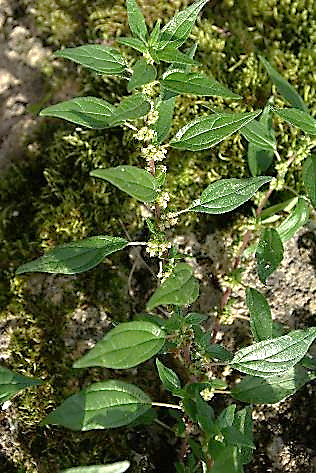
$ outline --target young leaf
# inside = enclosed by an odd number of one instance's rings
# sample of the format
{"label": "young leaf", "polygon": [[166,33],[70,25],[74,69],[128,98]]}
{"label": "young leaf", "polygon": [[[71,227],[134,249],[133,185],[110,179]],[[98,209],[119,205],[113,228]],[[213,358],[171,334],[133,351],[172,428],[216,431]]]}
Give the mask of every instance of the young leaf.
{"label": "young leaf", "polygon": [[171,391],[174,395],[177,395],[181,389],[181,384],[179,379],[177,375],[174,371],[167,367],[163,365],[157,357],[156,362],[156,364],[158,372],[160,379],[167,390]]}
{"label": "young leaf", "polygon": [[128,461],[121,461],[123,462],[118,462],[110,464],[104,465],[97,465],[87,466],[72,468],[65,470],[64,470],[60,473],[124,473],[130,466],[130,462]]}
{"label": "young leaf", "polygon": [[300,228],[305,225],[308,220],[309,216],[309,208],[307,203],[304,198],[300,197],[294,209],[286,219],[282,223],[277,230],[280,237],[283,243],[291,239]]}
{"label": "young leaf", "polygon": [[314,207],[316,208],[316,154],[314,153],[307,157],[308,158],[304,161],[303,168],[303,179],[305,188],[307,192],[307,194],[311,201]]}
{"label": "young leaf", "polygon": [[255,118],[261,111],[259,109],[258,111],[249,113],[215,113],[205,117],[198,118],[190,122],[184,127],[180,129],[171,141],[171,145],[175,148],[196,151],[210,148],[231,135],[237,131]]}
{"label": "young leaf", "polygon": [[282,241],[276,229],[270,228],[265,228],[261,236],[258,244],[256,250],[257,269],[259,277],[262,283],[266,283],[267,278],[272,274],[282,261],[283,257],[283,246]]}
{"label": "young leaf", "polygon": [[286,79],[284,79],[280,73],[263,57],[259,55],[260,60],[264,66],[270,77],[277,87],[282,96],[294,107],[303,111],[308,112],[308,109],[302,98],[300,96],[296,91],[293,86],[288,83]]}
{"label": "young leaf", "polygon": [[110,331],[84,356],[74,363],[74,368],[81,368],[93,366],[99,366],[116,369],[127,369],[138,365],[149,359],[154,355],[159,352],[164,344],[165,338],[165,334],[163,330],[153,323],[142,321],[134,321],[132,322],[122,323]]}
{"label": "young leaf", "polygon": [[169,47],[165,47],[167,48],[151,51],[151,53],[152,57],[157,61],[161,61],[171,63],[175,63],[187,65],[193,65],[198,63],[187,55],[176,49],[171,48]]}
{"label": "young leaf", "polygon": [[104,429],[120,427],[129,424],[150,409],[152,404],[150,398],[138,387],[128,383],[116,380],[107,380],[109,381],[95,383],[80,392],[69,397],[58,407],[42,421],[42,425],[53,424],[60,425],[73,430],[79,430],[86,431],[96,429]]}
{"label": "young leaf", "polygon": [[294,367],[290,368],[290,370],[280,375],[272,376],[266,378],[254,376],[247,376],[231,390],[232,395],[238,400],[240,401],[257,404],[259,403],[266,404],[271,404],[279,402],[298,391],[302,386],[316,378],[315,373],[308,373],[305,369],[298,365]]}
{"label": "young leaf", "polygon": [[[253,443],[253,425],[251,413],[251,408],[247,407],[237,412],[234,419],[234,426],[244,437],[248,439],[249,442]],[[241,447],[239,450],[239,460],[242,464],[246,464],[250,462],[252,458],[253,454],[253,447],[247,448],[249,447]]]}
{"label": "young leaf", "polygon": [[197,0],[191,5],[185,9],[176,14],[163,28],[157,45],[157,49],[162,49],[166,47],[179,48],[186,40],[190,34],[193,26],[196,20],[199,13],[204,6],[209,0]]}
{"label": "young leaf", "polygon": [[147,307],[150,311],[157,306],[169,304],[180,305],[187,305],[192,303],[197,299],[199,292],[199,285],[197,280],[192,276],[192,268],[188,265],[184,263],[180,263],[175,266],[172,274],[158,287],[147,303]]}
{"label": "young leaf", "polygon": [[142,93],[137,93],[137,94],[124,98],[115,108],[113,115],[110,121],[110,126],[115,126],[120,124],[125,121],[139,118],[147,114],[150,110],[150,104]]}
{"label": "young leaf", "polygon": [[18,267],[15,274],[20,274],[30,272],[40,272],[66,274],[75,274],[90,270],[99,264],[105,257],[114,252],[124,248],[128,245],[128,241],[122,238],[107,236],[96,236],[58,246],[49,251],[41,257]]}
{"label": "young leaf", "polygon": [[141,10],[137,4],[135,0],[127,0],[127,5],[128,21],[132,34],[145,42],[147,38],[148,34],[147,32],[147,28],[144,17]]}
{"label": "young leaf", "polygon": [[255,376],[265,377],[279,375],[284,373],[289,370],[299,362],[304,356],[316,337],[316,327],[312,327],[305,330],[299,330],[293,331],[286,335],[276,338],[262,341],[238,350],[231,362],[232,367],[242,372]]}
{"label": "young leaf", "polygon": [[247,305],[250,315],[250,323],[251,331],[253,336],[256,341],[261,341],[267,339],[272,338],[272,320],[271,311],[268,303],[266,299],[260,292],[253,288],[247,288],[246,295],[246,301]]}
{"label": "young leaf", "polygon": [[102,179],[111,183],[123,191],[142,202],[153,202],[157,196],[157,183],[154,177],[147,171],[133,166],[124,165],[111,168],[103,169],[97,169],[91,172],[90,171],[90,176]]}
{"label": "young leaf", "polygon": [[147,52],[148,50],[146,46],[140,39],[131,37],[121,37],[116,39],[117,42],[124,45],[136,50],[139,52],[143,53],[143,54]]}
{"label": "young leaf", "polygon": [[214,432],[215,417],[213,409],[201,396],[199,393],[195,398],[197,420],[205,434],[210,435]]}
{"label": "young leaf", "polygon": [[40,115],[43,116],[49,116],[61,118],[80,125],[95,129],[101,129],[109,127],[109,123],[114,111],[114,106],[102,99],[91,97],[80,97],[58,103],[41,110]]}
{"label": "young leaf", "polygon": [[[249,168],[251,173],[253,177],[263,174],[271,165],[273,161],[274,151],[262,148],[250,141],[248,145],[247,156]],[[274,149],[276,145],[275,134],[272,124],[272,115],[269,102],[264,109],[260,117],[259,122],[260,126],[262,126],[264,135],[266,137],[274,144],[273,149]]]}
{"label": "young leaf", "polygon": [[188,313],[185,317],[185,323],[189,325],[196,325],[200,326],[201,324],[207,320],[208,320],[209,316],[208,315],[194,312],[190,313]]}
{"label": "young leaf", "polygon": [[196,212],[204,212],[212,214],[221,214],[232,210],[238,207],[250,199],[262,185],[270,181],[272,179],[267,176],[241,179],[222,179],[210,184],[203,192],[200,199],[193,203],[189,210]]}
{"label": "young leaf", "polygon": [[316,120],[308,114],[309,113],[294,108],[278,109],[273,108],[274,112],[290,124],[302,130],[307,134],[314,136],[316,135]]}
{"label": "young leaf", "polygon": [[237,99],[241,99],[242,97],[232,92],[227,88],[216,81],[201,74],[191,73],[187,73],[183,71],[177,71],[173,70],[165,73],[160,84],[168,90],[178,94],[193,94],[205,96],[220,96],[226,98]]}
{"label": "young leaf", "polygon": [[22,390],[28,387],[42,384],[41,380],[24,376],[16,373],[0,365],[0,404],[10,399],[13,395]]}
{"label": "young leaf", "polygon": [[143,85],[151,82],[155,80],[157,73],[156,69],[153,65],[149,64],[143,59],[139,59],[135,64],[133,68],[133,74],[128,83],[128,90],[129,92],[135,88],[137,88]]}
{"label": "young leaf", "polygon": [[83,66],[103,74],[111,74],[109,75],[121,74],[125,71],[126,65],[125,60],[117,50],[109,47],[97,44],[90,44],[72,48],[66,48],[56,52],[55,55],[59,57],[65,58],[73,61]]}
{"label": "young leaf", "polygon": [[154,27],[150,35],[149,41],[148,43],[151,48],[153,48],[156,46],[160,35],[160,31],[161,19],[159,18],[156,22]]}
{"label": "young leaf", "polygon": [[158,117],[157,121],[152,124],[151,127],[156,133],[156,135],[154,139],[154,143],[159,144],[163,142],[167,137],[169,133],[170,129],[172,125],[172,121],[175,104],[175,99],[176,98],[172,97],[166,100],[159,100],[158,105],[157,103],[156,109],[158,112]]}
{"label": "young leaf", "polygon": [[240,132],[249,142],[255,145],[259,148],[263,150],[276,150],[276,145],[275,138],[270,136],[272,135],[267,133],[266,128],[262,123],[254,120],[241,129]]}

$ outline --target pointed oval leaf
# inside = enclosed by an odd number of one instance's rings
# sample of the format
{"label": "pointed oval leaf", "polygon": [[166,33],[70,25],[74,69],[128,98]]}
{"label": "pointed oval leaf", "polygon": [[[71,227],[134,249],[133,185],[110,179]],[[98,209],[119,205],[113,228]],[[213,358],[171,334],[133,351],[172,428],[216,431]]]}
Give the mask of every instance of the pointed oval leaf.
{"label": "pointed oval leaf", "polygon": [[192,65],[197,64],[197,62],[189,56],[176,49],[168,47],[165,48],[160,50],[151,51],[152,56],[153,58],[156,62],[160,61],[170,63],[176,63],[182,65]]}
{"label": "pointed oval leaf", "polygon": [[157,72],[156,68],[152,65],[147,63],[144,59],[139,59],[133,67],[133,74],[128,83],[128,92],[143,85],[151,82],[156,79]]}
{"label": "pointed oval leaf", "polygon": [[171,142],[172,147],[179,149],[193,150],[201,150],[210,148],[231,135],[237,131],[255,118],[260,112],[261,112],[259,109],[258,111],[249,113],[215,113],[205,117],[195,119],[179,130]]}
{"label": "pointed oval leaf", "polygon": [[312,327],[305,330],[299,330],[293,331],[286,335],[276,338],[259,342],[241,349],[234,356],[230,364],[234,368],[244,373],[255,376],[264,377],[272,376],[282,374],[289,370],[299,362],[304,356],[316,337],[316,327]]}
{"label": "pointed oval leaf", "polygon": [[155,108],[158,112],[158,118],[156,122],[151,125],[151,127],[155,132],[154,144],[159,144],[163,142],[167,137],[171,128],[175,104],[175,99],[176,98],[172,97],[166,100],[160,100]]}
{"label": "pointed oval leaf", "polygon": [[127,120],[131,120],[139,118],[145,116],[150,110],[150,104],[146,98],[142,93],[138,93],[131,96],[126,97],[116,106],[112,117],[110,121],[110,125],[113,126],[118,125],[122,123]]}
{"label": "pointed oval leaf", "polygon": [[179,378],[175,372],[169,368],[164,365],[159,359],[156,359],[156,364],[158,372],[160,379],[167,390],[171,391],[174,395],[177,395],[181,389],[181,384]]}
{"label": "pointed oval leaf", "polygon": [[200,199],[193,203],[189,210],[196,212],[204,212],[212,214],[220,214],[231,211],[244,203],[252,197],[263,184],[268,183],[271,179],[271,177],[265,176],[241,179],[221,179],[209,185],[202,194]]}
{"label": "pointed oval leaf", "polygon": [[256,341],[260,341],[272,338],[272,320],[271,311],[268,303],[266,299],[260,292],[253,288],[247,288],[246,295],[246,301],[247,305],[250,315],[250,323],[251,331],[253,336]]}
{"label": "pointed oval leaf", "polygon": [[145,53],[148,51],[147,47],[140,39],[131,37],[121,37],[116,39],[117,42],[124,45],[132,48],[144,54]]}
{"label": "pointed oval leaf", "polygon": [[127,0],[127,5],[128,21],[132,34],[145,42],[147,38],[147,28],[143,14],[140,8],[135,0]]}
{"label": "pointed oval leaf", "polygon": [[250,143],[252,143],[262,150],[276,150],[276,143],[275,138],[271,137],[266,131],[266,127],[260,122],[254,120],[241,129],[240,132]]}
{"label": "pointed oval leaf", "polygon": [[114,111],[114,106],[104,100],[94,97],[79,97],[74,99],[68,100],[51,106],[44,109],[40,112],[40,116],[49,116],[61,118],[80,125],[95,129],[101,129],[109,127],[109,121]]}
{"label": "pointed oval leaf", "polygon": [[[273,128],[272,119],[272,115],[269,103],[264,109],[261,115],[259,120],[259,124],[263,127],[262,133],[273,143],[273,150],[265,149],[257,145],[250,141],[248,145],[247,156],[249,168],[251,173],[253,177],[263,174],[271,165],[273,161],[274,151],[276,144],[275,133]],[[250,122],[249,126],[250,125],[254,122]]]}
{"label": "pointed oval leaf", "polygon": [[234,99],[241,99],[242,97],[232,92],[227,88],[216,81],[201,74],[191,73],[187,73],[183,71],[170,71],[165,74],[160,84],[168,90],[178,94],[193,94],[205,96],[217,96]]}
{"label": "pointed oval leaf", "polygon": [[277,87],[282,96],[294,107],[303,111],[309,112],[307,106],[302,99],[293,86],[289,84],[287,80],[263,57],[259,55],[260,60],[264,66],[270,77]]}
{"label": "pointed oval leaf", "polygon": [[164,344],[165,338],[165,334],[163,330],[153,323],[142,321],[135,321],[133,322],[122,323],[110,331],[86,354],[74,364],[74,368],[80,368],[94,366],[101,366],[116,369],[127,369],[138,365],[149,359],[154,355],[159,352]]}
{"label": "pointed oval leaf", "polygon": [[284,220],[277,230],[281,239],[283,243],[291,239],[300,228],[305,225],[308,220],[309,216],[309,210],[308,205],[305,199],[300,197],[295,207],[291,212],[289,216]]}
{"label": "pointed oval leaf", "polygon": [[22,375],[16,373],[0,365],[0,404],[10,399],[13,395],[22,390],[28,387],[42,384],[43,381],[34,378],[26,377]]}
{"label": "pointed oval leaf", "polygon": [[152,404],[149,396],[136,386],[128,383],[116,380],[109,380],[109,381],[94,383],[79,393],[69,397],[58,407],[42,421],[42,425],[53,424],[60,425],[73,430],[79,430],[86,431],[96,429],[104,429],[120,427],[129,424],[150,409]]}
{"label": "pointed oval leaf", "polygon": [[308,373],[305,369],[298,365],[297,365],[281,375],[264,378],[255,376],[247,376],[231,390],[232,395],[239,401],[254,403],[273,404],[282,401],[296,392],[303,386],[316,378],[316,373]]}
{"label": "pointed oval leaf", "polygon": [[148,43],[151,48],[156,46],[160,35],[160,30],[161,20],[162,19],[158,18],[150,34],[149,42]]}
{"label": "pointed oval leaf", "polygon": [[303,168],[303,178],[304,184],[308,197],[310,198],[313,205],[316,209],[316,154],[314,153],[307,157],[308,158],[304,161]]}
{"label": "pointed oval leaf", "polygon": [[180,47],[186,40],[190,34],[193,26],[196,20],[199,13],[204,6],[209,0],[197,0],[191,5],[185,9],[176,14],[163,28],[161,32],[157,47],[162,49],[168,46],[175,48]]}
{"label": "pointed oval leaf", "polygon": [[293,108],[284,109],[280,110],[273,108],[274,112],[290,124],[302,130],[307,134],[314,136],[316,135],[316,120],[312,117],[306,112]]}
{"label": "pointed oval leaf", "polygon": [[258,244],[256,250],[257,269],[259,277],[261,282],[265,283],[268,277],[272,274],[282,261],[284,251],[282,241],[276,229],[270,228],[266,228],[263,232],[261,236]]}
{"label": "pointed oval leaf", "polygon": [[199,292],[199,285],[197,280],[192,275],[193,272],[191,267],[184,263],[180,263],[175,266],[172,274],[168,277],[154,293],[149,300],[146,307],[150,310],[157,306],[169,304],[180,305],[187,305],[192,303],[197,299]]}
{"label": "pointed oval leaf", "polygon": [[22,265],[17,269],[16,274],[20,274],[30,272],[41,272],[61,274],[75,274],[90,270],[99,264],[105,257],[114,252],[124,248],[128,245],[128,241],[122,238],[107,236],[96,236],[81,240],[72,242],[67,244],[61,245],[49,251],[41,257]]}
{"label": "pointed oval leaf", "polygon": [[124,165],[111,168],[103,169],[97,169],[89,173],[91,176],[103,179],[111,183],[123,191],[142,202],[153,202],[157,196],[157,183],[154,177],[147,171],[133,166]]}
{"label": "pointed oval leaf", "polygon": [[90,44],[72,48],[66,48],[56,52],[55,55],[59,57],[65,58],[73,61],[83,66],[103,74],[122,74],[126,68],[126,64],[124,59],[116,49],[98,44]]}
{"label": "pointed oval leaf", "polygon": [[128,461],[120,461],[122,462],[117,462],[105,465],[97,465],[78,467],[67,469],[62,471],[61,473],[124,473],[130,466],[130,462]]}

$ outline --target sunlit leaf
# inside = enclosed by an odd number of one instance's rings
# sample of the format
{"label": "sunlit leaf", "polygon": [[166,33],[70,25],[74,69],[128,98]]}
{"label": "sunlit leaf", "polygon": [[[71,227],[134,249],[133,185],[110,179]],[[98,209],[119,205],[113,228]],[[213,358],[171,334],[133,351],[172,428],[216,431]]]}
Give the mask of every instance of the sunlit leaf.
{"label": "sunlit leaf", "polygon": [[165,62],[170,63],[175,63],[187,65],[193,65],[198,63],[187,55],[176,49],[175,49],[167,47],[166,48],[153,51],[151,51],[152,57],[156,60]]}
{"label": "sunlit leaf", "polygon": [[22,265],[16,270],[16,274],[20,274],[30,272],[40,272],[66,274],[75,274],[90,270],[99,264],[106,256],[127,246],[128,241],[122,238],[107,236],[96,236],[58,246],[49,251],[41,257]]}
{"label": "sunlit leaf", "polygon": [[[261,146],[257,146],[255,143],[250,141],[248,145],[247,156],[249,168],[252,176],[257,176],[263,174],[271,165],[273,161],[274,149],[265,149]],[[268,137],[273,144],[273,148],[276,146],[275,134],[272,123],[272,115],[269,103],[264,109],[261,115],[259,120],[259,124],[263,127],[263,133],[265,137]],[[254,121],[249,124],[250,126]]]}
{"label": "sunlit leaf", "polygon": [[179,149],[193,150],[200,150],[210,148],[231,135],[237,131],[255,118],[260,112],[261,112],[259,109],[258,111],[249,113],[216,113],[203,117],[195,119],[179,130],[171,142],[172,147]]}
{"label": "sunlit leaf", "polygon": [[309,113],[294,108],[280,109],[273,108],[273,111],[282,118],[290,124],[300,129],[306,133],[315,137],[316,133],[316,120],[308,114]]}
{"label": "sunlit leaf", "polygon": [[308,220],[309,216],[309,208],[307,203],[305,199],[300,197],[295,207],[290,214],[282,223],[277,229],[280,237],[283,243],[287,241],[292,238],[299,229],[305,225]]}
{"label": "sunlit leaf", "polygon": [[80,430],[84,431],[96,429],[106,429],[119,427],[130,424],[132,422],[151,408],[151,401],[147,394],[137,387],[131,384],[117,380],[110,380],[103,382],[99,382],[91,385],[87,388],[69,397],[58,407],[42,421],[42,425],[53,424],[60,425],[73,430]]}
{"label": "sunlit leaf", "polygon": [[147,171],[135,166],[124,165],[105,169],[97,169],[89,173],[94,177],[100,178],[111,183],[123,191],[142,202],[153,202],[157,196],[157,183],[154,177]]}
{"label": "sunlit leaf", "polygon": [[145,44],[140,39],[131,37],[120,37],[115,40],[119,43],[132,48],[133,49],[137,50],[138,52],[145,53],[147,52],[147,48]]}
{"label": "sunlit leaf", "polygon": [[139,59],[133,67],[133,74],[128,83],[128,91],[130,91],[141,86],[151,82],[155,80],[157,72],[155,67],[153,65],[149,64],[143,59]]}
{"label": "sunlit leaf", "polygon": [[156,106],[156,110],[158,111],[158,118],[155,123],[151,125],[152,129],[157,133],[153,141],[158,144],[162,143],[167,137],[170,131],[172,125],[172,121],[175,104],[175,99],[176,98],[172,97],[166,100],[160,100]]}
{"label": "sunlit leaf", "polygon": [[118,462],[110,464],[104,465],[97,465],[78,467],[67,469],[62,471],[61,473],[124,473],[130,466],[130,462],[128,461],[121,461],[123,462]]}
{"label": "sunlit leaf", "polygon": [[201,198],[194,202],[189,209],[190,211],[199,212],[204,212],[212,214],[221,214],[232,210],[238,207],[250,199],[258,190],[262,185],[269,182],[271,178],[267,176],[260,176],[262,177],[239,179],[222,179],[210,184],[204,191],[201,196]]}
{"label": "sunlit leaf", "polygon": [[316,327],[312,327],[305,330],[299,330],[293,331],[286,335],[280,337],[262,341],[241,349],[235,353],[234,357],[230,363],[232,367],[244,373],[256,376],[264,377],[280,375],[288,371],[300,361],[306,353],[316,337]]}
{"label": "sunlit leaf", "polygon": [[240,132],[249,142],[255,145],[259,148],[263,150],[275,150],[276,146],[275,138],[272,138],[270,134],[266,132],[266,127],[259,121],[254,120],[241,129]]}
{"label": "sunlit leaf", "polygon": [[112,117],[110,121],[110,126],[115,126],[120,124],[127,120],[131,120],[136,119],[142,117],[147,114],[150,110],[150,104],[146,98],[142,93],[138,93],[131,96],[126,97],[116,106]]}
{"label": "sunlit leaf", "polygon": [[142,321],[134,321],[119,324],[118,326],[111,330],[84,356],[74,363],[74,368],[80,368],[94,366],[101,366],[116,369],[125,369],[133,367],[147,360],[160,351],[165,342],[165,334],[163,330],[153,323]]}
{"label": "sunlit leaf", "polygon": [[193,272],[191,267],[184,263],[178,263],[175,267],[172,274],[156,290],[147,303],[147,308],[150,310],[157,306],[169,304],[180,305],[187,305],[192,303],[197,299],[199,292],[199,285],[197,280],[192,275]]}
{"label": "sunlit leaf", "polygon": [[303,179],[305,188],[307,192],[308,197],[310,198],[312,203],[315,208],[316,206],[316,154],[314,153],[309,156],[308,156],[304,162],[303,169]]}
{"label": "sunlit leaf", "polygon": [[141,39],[142,40],[146,41],[147,37],[147,28],[144,17],[140,8],[137,4],[135,0],[126,0],[128,17],[128,22],[133,35]]}
{"label": "sunlit leaf", "polygon": [[88,44],[82,46],[71,48],[66,48],[56,52],[56,56],[68,59],[80,64],[81,65],[103,74],[122,74],[126,68],[126,64],[124,59],[119,52],[113,48],[107,46],[96,44]]}
{"label": "sunlit leaf", "polygon": [[169,368],[164,365],[159,359],[156,359],[156,364],[159,376],[161,381],[167,390],[171,391],[174,395],[177,395],[181,389],[181,384],[179,378],[175,372]]}

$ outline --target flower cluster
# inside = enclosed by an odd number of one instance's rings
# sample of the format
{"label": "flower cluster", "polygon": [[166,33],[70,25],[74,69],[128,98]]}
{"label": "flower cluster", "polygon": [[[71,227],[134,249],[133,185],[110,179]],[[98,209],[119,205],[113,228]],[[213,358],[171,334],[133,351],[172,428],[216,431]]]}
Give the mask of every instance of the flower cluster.
{"label": "flower cluster", "polygon": [[155,256],[162,258],[167,251],[171,248],[171,243],[169,242],[161,242],[153,240],[152,241],[148,241],[147,244],[146,251],[148,252],[151,257],[157,257]]}

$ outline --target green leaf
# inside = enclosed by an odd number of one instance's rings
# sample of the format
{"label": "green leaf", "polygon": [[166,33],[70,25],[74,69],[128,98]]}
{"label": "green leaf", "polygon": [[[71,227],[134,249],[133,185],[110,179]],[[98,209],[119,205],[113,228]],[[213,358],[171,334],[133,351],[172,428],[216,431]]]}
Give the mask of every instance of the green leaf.
{"label": "green leaf", "polygon": [[259,242],[256,249],[257,270],[261,282],[266,283],[267,278],[272,274],[282,261],[283,257],[283,246],[282,241],[276,229],[270,228],[266,228],[261,235]]}
{"label": "green leaf", "polygon": [[185,317],[185,323],[189,325],[196,325],[200,326],[201,324],[207,320],[208,320],[209,316],[208,315],[194,312],[190,313],[188,313]]}
{"label": "green leaf", "polygon": [[122,238],[107,236],[97,236],[75,241],[67,244],[61,245],[49,251],[41,257],[18,267],[16,274],[20,274],[28,272],[40,272],[66,274],[75,274],[90,270],[99,264],[105,257],[114,252],[123,249],[128,245],[128,241]]}
{"label": "green leaf", "polygon": [[195,399],[196,405],[196,410],[197,420],[205,434],[211,435],[214,431],[215,417],[213,409],[201,396],[202,395],[198,394]]}
{"label": "green leaf", "polygon": [[293,197],[277,204],[276,204],[264,209],[261,213],[261,219],[264,221],[270,217],[273,216],[278,213],[283,211],[289,213],[297,203],[298,201],[298,197]]}
{"label": "green leaf", "polygon": [[117,42],[124,45],[136,50],[139,52],[143,53],[143,54],[147,52],[148,50],[146,46],[140,39],[131,37],[121,37],[116,39]]}
{"label": "green leaf", "polygon": [[18,392],[28,387],[42,384],[41,380],[24,376],[16,373],[0,365],[0,404],[8,400]]}
{"label": "green leaf", "polygon": [[234,368],[249,375],[264,377],[273,376],[282,374],[289,370],[303,358],[316,337],[316,327],[312,327],[305,330],[299,330],[293,331],[286,335],[276,338],[259,342],[241,349],[235,355],[230,365]]}
{"label": "green leaf", "polygon": [[307,134],[314,136],[316,135],[316,120],[307,113],[303,111],[293,108],[282,109],[277,109],[273,108],[274,112],[290,124],[302,130]]}
{"label": "green leaf", "polygon": [[158,372],[160,379],[167,390],[168,390],[175,395],[179,394],[179,393],[181,389],[181,384],[179,378],[175,372],[161,363],[159,359],[156,359],[156,364]]}
{"label": "green leaf", "polygon": [[232,359],[232,355],[226,348],[221,345],[217,344],[209,344],[209,345],[205,350],[208,355],[213,359],[217,359],[224,362],[228,362]]}
{"label": "green leaf", "polygon": [[150,409],[152,404],[150,398],[141,390],[138,387],[128,383],[116,380],[107,380],[109,381],[95,383],[80,392],[69,397],[58,407],[42,421],[42,425],[53,424],[60,425],[73,430],[79,430],[86,431],[96,429],[104,429],[120,427],[129,424]]}
{"label": "green leaf", "polygon": [[305,104],[303,100],[297,92],[292,85],[289,84],[285,78],[284,79],[280,73],[263,57],[259,55],[260,60],[264,66],[270,77],[274,83],[277,87],[282,96],[294,107],[303,111],[308,111],[307,105]]}
{"label": "green leaf", "polygon": [[257,404],[271,404],[280,402],[298,391],[302,386],[316,378],[315,374],[308,373],[305,369],[298,365],[296,365],[283,374],[275,376],[271,376],[266,378],[254,376],[247,376],[231,390],[232,395],[238,400],[240,401]]}
{"label": "green leaf", "polygon": [[276,150],[276,145],[275,138],[272,138],[266,131],[266,127],[260,122],[254,120],[241,129],[240,132],[249,142],[254,144],[259,148],[265,150]]}
{"label": "green leaf", "polygon": [[121,74],[125,71],[126,65],[125,60],[118,51],[110,47],[97,44],[90,44],[72,48],[66,48],[56,52],[56,56],[71,60],[83,66],[103,74],[111,74],[109,75]]}
{"label": "green leaf", "polygon": [[139,59],[135,64],[133,68],[133,74],[128,83],[128,90],[129,92],[135,88],[137,88],[143,85],[151,82],[156,79],[157,72],[156,68],[152,65],[147,63],[144,59]]}
{"label": "green leaf", "polygon": [[260,292],[253,288],[247,288],[246,295],[246,301],[247,305],[250,315],[250,323],[251,331],[253,336],[256,341],[260,341],[272,338],[272,320],[271,311],[268,303],[266,299]]}
{"label": "green leaf", "polygon": [[299,229],[305,225],[308,220],[309,216],[309,208],[307,203],[304,198],[300,197],[295,207],[290,214],[282,223],[277,230],[280,237],[283,243],[287,241],[292,238]]}
{"label": "green leaf", "polygon": [[312,154],[304,161],[303,168],[303,178],[304,184],[308,197],[310,198],[313,205],[316,209],[316,154]]}
{"label": "green leaf", "polygon": [[185,9],[176,14],[163,28],[157,45],[157,49],[168,47],[177,48],[181,46],[186,40],[189,36],[199,13],[204,6],[209,0],[197,0],[191,5]]}
{"label": "green leaf", "polygon": [[233,134],[252,120],[261,112],[259,111],[248,113],[215,113],[205,117],[198,118],[190,122],[184,127],[180,129],[171,141],[171,145],[175,148],[196,151],[211,148],[221,141]]}
{"label": "green leaf", "polygon": [[176,98],[172,97],[166,100],[159,100],[158,105],[157,103],[156,109],[158,112],[158,118],[156,122],[151,125],[151,128],[157,133],[154,139],[154,143],[159,144],[163,142],[167,137],[171,128],[173,115],[175,104],[175,99]]}
{"label": "green leaf", "polygon": [[120,124],[125,121],[139,118],[147,114],[150,110],[150,104],[142,93],[137,93],[137,94],[124,98],[115,108],[113,112],[113,116],[110,121],[110,126],[115,126]]}
{"label": "green leaf", "polygon": [[184,263],[180,263],[175,266],[172,274],[156,290],[147,303],[147,308],[150,310],[160,305],[172,304],[177,305],[187,305],[192,303],[197,299],[199,292],[199,285],[197,280],[192,275],[193,272],[191,267]]}
{"label": "green leaf", "polygon": [[[259,147],[250,140],[248,145],[247,156],[249,168],[251,173],[253,177],[263,174],[271,165],[273,161],[274,151],[260,147]],[[269,139],[273,144],[274,149],[276,145],[275,134],[272,123],[272,115],[271,110],[269,102],[264,109],[259,120],[259,124],[263,127],[262,132],[264,135],[265,139]]]}
{"label": "green leaf", "polygon": [[109,122],[114,112],[114,106],[104,100],[93,97],[79,97],[56,104],[43,109],[40,113],[41,116],[49,116],[61,118],[80,125],[95,129],[102,129],[110,126]]}
{"label": "green leaf", "polygon": [[67,469],[62,471],[61,473],[124,473],[130,466],[130,462],[128,461],[121,461],[123,462],[118,462],[110,464],[104,465],[96,465],[79,467]]}
{"label": "green leaf", "polygon": [[148,35],[147,28],[144,17],[141,10],[137,4],[135,0],[127,0],[127,5],[128,21],[132,34],[144,41],[146,41]]}
{"label": "green leaf", "polygon": [[134,321],[119,324],[118,326],[111,330],[84,356],[74,363],[74,368],[81,368],[95,366],[99,366],[116,369],[127,369],[138,365],[149,359],[154,355],[160,351],[164,344],[165,338],[165,334],[163,330],[153,323],[142,321]]}
{"label": "green leaf", "polygon": [[244,470],[240,461],[239,456],[239,448],[231,446],[220,445],[215,449],[210,449],[210,453],[215,464],[212,467],[211,473],[244,473]]}
{"label": "green leaf", "polygon": [[204,212],[212,214],[221,214],[232,210],[240,206],[251,198],[263,184],[268,183],[271,179],[271,177],[265,176],[241,179],[222,179],[210,184],[203,192],[200,199],[194,202],[189,209],[190,211],[199,212]]}
{"label": "green leaf", "polygon": [[[238,430],[241,434],[248,438],[248,441],[253,442],[253,425],[251,413],[251,407],[246,407],[236,413],[234,420],[234,425]],[[253,446],[249,448],[243,447],[239,449],[239,459],[242,464],[246,464],[250,462],[252,458],[253,454]]]}
{"label": "green leaf", "polygon": [[111,183],[123,191],[142,202],[153,202],[157,196],[157,184],[155,178],[147,171],[133,166],[124,165],[105,169],[97,169],[91,172],[90,171],[90,176],[102,179]]}
{"label": "green leaf", "polygon": [[198,63],[193,59],[191,58],[187,55],[176,49],[175,49],[167,47],[161,50],[150,51],[152,56],[156,61],[161,61],[169,63],[175,63],[187,65],[195,65]]}
{"label": "green leaf", "polygon": [[237,99],[241,99],[242,97],[232,92],[227,88],[216,81],[201,74],[191,73],[187,73],[183,71],[178,71],[172,70],[165,73],[160,84],[168,90],[178,94],[193,94],[205,96],[220,96],[226,98]]}
{"label": "green leaf", "polygon": [[156,46],[157,43],[160,35],[160,31],[161,19],[159,18],[156,22],[154,27],[150,35],[149,41],[148,43],[151,48]]}

